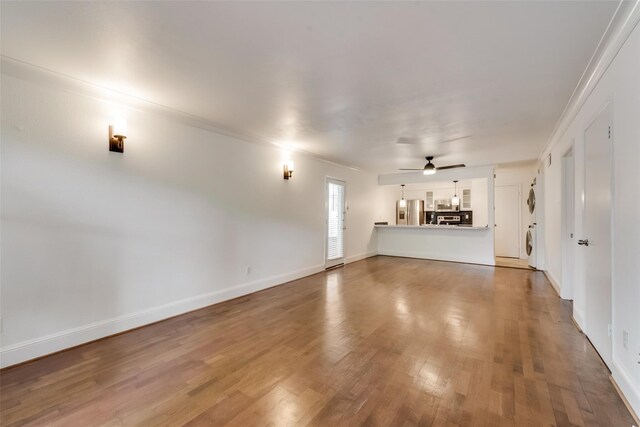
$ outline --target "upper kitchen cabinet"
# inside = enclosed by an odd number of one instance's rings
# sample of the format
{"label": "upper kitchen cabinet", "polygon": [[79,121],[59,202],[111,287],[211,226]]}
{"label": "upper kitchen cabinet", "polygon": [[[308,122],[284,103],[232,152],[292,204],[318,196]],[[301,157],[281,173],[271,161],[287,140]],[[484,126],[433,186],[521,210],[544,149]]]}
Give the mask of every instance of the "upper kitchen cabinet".
{"label": "upper kitchen cabinet", "polygon": [[471,210],[472,208],[472,204],[471,191],[470,187],[462,190],[461,203],[461,210]]}
{"label": "upper kitchen cabinet", "polygon": [[451,199],[454,194],[454,190],[452,185],[451,188],[446,187],[434,189],[434,199],[436,200]]}
{"label": "upper kitchen cabinet", "polygon": [[434,193],[434,191],[426,191],[425,208],[426,211],[431,211],[435,210]]}

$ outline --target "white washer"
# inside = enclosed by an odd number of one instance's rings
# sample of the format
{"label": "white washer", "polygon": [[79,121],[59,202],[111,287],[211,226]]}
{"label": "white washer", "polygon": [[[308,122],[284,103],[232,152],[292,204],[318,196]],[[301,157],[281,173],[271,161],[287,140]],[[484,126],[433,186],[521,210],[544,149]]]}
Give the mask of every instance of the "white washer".
{"label": "white washer", "polygon": [[528,263],[531,268],[536,268],[536,249],[535,251],[536,243],[536,234],[535,225],[531,224],[528,229],[526,235],[526,252],[528,256]]}

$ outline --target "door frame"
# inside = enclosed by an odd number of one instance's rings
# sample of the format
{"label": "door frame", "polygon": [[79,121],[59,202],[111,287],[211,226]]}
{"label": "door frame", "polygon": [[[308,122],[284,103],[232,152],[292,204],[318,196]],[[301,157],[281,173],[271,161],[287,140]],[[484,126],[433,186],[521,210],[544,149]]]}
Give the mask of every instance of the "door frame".
{"label": "door frame", "polygon": [[494,183],[494,257],[498,257],[495,254],[496,243],[495,245],[496,238],[495,227],[495,213],[496,209],[495,196],[495,189],[498,187],[517,187],[518,193],[517,199],[518,211],[518,230],[517,234],[518,242],[518,255],[517,259],[521,259],[522,249],[522,193],[521,184],[515,184],[495,185]]}
{"label": "door frame", "polygon": [[[561,216],[562,274],[561,298],[569,300],[573,300],[574,293],[576,264],[575,260],[576,254],[575,250],[576,238],[576,207],[575,198],[576,190],[575,167],[576,162],[575,153],[575,138],[569,147],[562,156],[561,171]],[[568,165],[569,161],[571,166],[569,171]],[[574,230],[571,236],[570,229]],[[572,188],[567,188],[570,183]],[[569,172],[571,181],[569,184]],[[569,202],[572,206],[569,210]]]}
{"label": "door frame", "polygon": [[[347,190],[346,181],[329,176],[325,176],[324,191],[324,214],[325,218],[324,237],[324,258],[323,262],[325,269],[329,269],[344,265],[346,258],[346,245],[347,201]],[[343,194],[344,198],[343,214],[344,218],[343,225],[343,257],[335,260],[328,261],[328,238],[329,240],[328,231],[328,187],[330,182],[334,182],[343,186],[344,190]]]}

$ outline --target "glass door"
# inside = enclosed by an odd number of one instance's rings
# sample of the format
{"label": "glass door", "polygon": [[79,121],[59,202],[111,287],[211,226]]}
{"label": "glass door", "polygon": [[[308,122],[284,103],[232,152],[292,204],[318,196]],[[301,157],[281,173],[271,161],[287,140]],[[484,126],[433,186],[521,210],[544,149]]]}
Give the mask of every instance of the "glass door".
{"label": "glass door", "polygon": [[345,220],[345,182],[327,178],[326,187],[326,211],[327,215],[326,224],[326,248],[325,267],[330,268],[344,264],[344,248]]}

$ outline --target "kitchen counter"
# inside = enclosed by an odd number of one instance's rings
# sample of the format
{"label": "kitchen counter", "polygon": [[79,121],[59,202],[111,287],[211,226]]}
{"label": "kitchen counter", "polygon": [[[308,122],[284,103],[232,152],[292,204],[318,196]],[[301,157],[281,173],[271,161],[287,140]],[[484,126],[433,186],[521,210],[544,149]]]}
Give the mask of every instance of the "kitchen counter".
{"label": "kitchen counter", "polygon": [[477,227],[466,225],[444,225],[426,224],[421,225],[375,225],[376,228],[400,228],[427,229],[449,229],[472,230],[487,230],[488,226],[481,227]]}
{"label": "kitchen counter", "polygon": [[374,225],[377,237],[378,253],[383,255],[460,262],[490,265],[495,265],[494,254],[494,229],[486,226],[481,227],[450,225],[437,225],[427,224],[418,226],[396,225]]}

